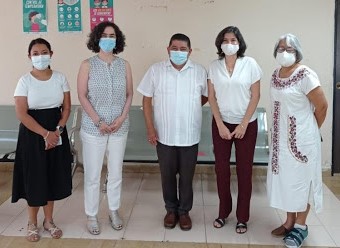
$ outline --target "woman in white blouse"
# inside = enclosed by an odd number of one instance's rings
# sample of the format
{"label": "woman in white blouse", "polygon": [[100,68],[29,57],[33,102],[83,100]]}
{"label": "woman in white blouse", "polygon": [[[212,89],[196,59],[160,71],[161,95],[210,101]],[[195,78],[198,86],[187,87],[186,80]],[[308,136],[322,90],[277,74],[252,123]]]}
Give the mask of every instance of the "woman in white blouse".
{"label": "woman in white blouse", "polygon": [[63,199],[71,195],[72,186],[71,169],[71,163],[72,159],[68,137],[65,125],[69,117],[71,105],[70,94],[70,89],[66,78],[62,73],[50,69],[50,65],[51,57],[53,53],[49,42],[40,38],[31,41],[28,50],[28,57],[31,59],[33,67],[31,71],[20,78],[14,93],[15,101],[16,113],[20,122],[18,141],[14,166],[13,179],[12,203],[16,202],[21,198],[26,200],[28,205],[28,228],[26,238],[28,241],[35,242],[39,240],[40,236],[37,221],[37,215],[41,205],[44,211],[44,215],[43,228],[48,231],[53,238],[57,239],[62,236],[62,231],[53,222],[53,211],[54,201]]}
{"label": "woman in white blouse", "polygon": [[232,211],[232,200],[230,188],[230,156],[233,143],[234,143],[236,152],[236,168],[238,183],[238,194],[236,214],[237,219],[236,232],[240,234],[247,232],[247,223],[249,219],[250,200],[252,189],[252,167],[257,134],[257,117],[256,110],[260,95],[260,81],[262,74],[260,67],[253,58],[244,56],[246,45],[241,33],[237,27],[229,26],[221,31],[218,35],[215,42],[219,58],[211,63],[209,67],[208,84],[208,97],[213,115],[212,131],[215,159],[215,170],[217,178],[218,193],[220,201],[219,206],[219,214],[213,224],[215,228],[220,228],[224,226],[226,219]]}

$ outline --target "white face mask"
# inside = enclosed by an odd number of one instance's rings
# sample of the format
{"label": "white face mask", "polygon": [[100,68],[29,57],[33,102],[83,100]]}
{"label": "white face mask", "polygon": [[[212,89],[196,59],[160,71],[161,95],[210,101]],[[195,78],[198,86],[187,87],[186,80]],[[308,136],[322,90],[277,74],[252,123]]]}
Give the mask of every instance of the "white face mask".
{"label": "white face mask", "polygon": [[222,44],[221,47],[222,50],[225,55],[228,56],[236,54],[239,49],[239,45],[229,44]]}
{"label": "white face mask", "polygon": [[43,70],[47,69],[50,64],[51,60],[50,56],[48,53],[47,55],[31,56],[32,64],[37,70]]}
{"label": "white face mask", "polygon": [[276,61],[282,66],[285,67],[289,67],[293,65],[296,61],[296,58],[295,53],[288,53],[285,51],[281,53],[277,53],[276,57]]}

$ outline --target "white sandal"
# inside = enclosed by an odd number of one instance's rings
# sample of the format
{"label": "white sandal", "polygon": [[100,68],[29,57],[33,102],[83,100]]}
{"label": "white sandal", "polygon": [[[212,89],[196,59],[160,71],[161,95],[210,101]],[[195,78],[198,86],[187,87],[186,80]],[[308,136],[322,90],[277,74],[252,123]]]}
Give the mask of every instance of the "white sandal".
{"label": "white sandal", "polygon": [[96,216],[88,216],[87,219],[87,228],[90,234],[95,235],[99,235],[101,233],[98,221]]}
{"label": "white sandal", "polygon": [[44,221],[46,220],[43,221],[43,226],[46,231],[49,232],[52,238],[57,239],[61,238],[63,234],[62,230],[54,224],[53,220],[52,219],[49,223],[49,227],[47,227],[46,228],[45,223],[48,223]]}
{"label": "white sandal", "polygon": [[123,227],[123,222],[119,215],[118,211],[116,209],[115,211],[111,211],[111,215],[110,213],[109,217],[111,224],[112,228],[116,230],[121,230]]}
{"label": "white sandal", "polygon": [[30,241],[31,242],[38,242],[40,239],[39,230],[36,224],[28,224],[27,229],[26,240]]}

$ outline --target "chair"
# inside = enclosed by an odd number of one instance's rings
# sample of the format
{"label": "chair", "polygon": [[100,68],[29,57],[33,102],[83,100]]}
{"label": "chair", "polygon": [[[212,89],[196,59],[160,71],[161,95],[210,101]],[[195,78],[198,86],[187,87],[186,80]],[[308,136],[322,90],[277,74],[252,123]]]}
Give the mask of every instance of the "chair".
{"label": "chair", "polygon": [[78,155],[81,153],[82,149],[82,145],[80,137],[81,118],[82,114],[82,108],[81,106],[77,106],[74,113],[73,118],[72,126],[70,130],[69,131],[69,138],[72,156],[73,156],[72,167],[72,177],[73,177],[75,173],[77,168],[83,164],[82,157],[82,156]]}

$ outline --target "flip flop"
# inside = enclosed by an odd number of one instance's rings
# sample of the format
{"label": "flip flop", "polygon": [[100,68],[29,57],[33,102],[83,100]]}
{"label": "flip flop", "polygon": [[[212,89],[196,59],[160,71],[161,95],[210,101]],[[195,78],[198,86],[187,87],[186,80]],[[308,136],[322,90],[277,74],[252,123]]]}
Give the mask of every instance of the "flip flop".
{"label": "flip flop", "polygon": [[241,234],[243,234],[247,232],[247,223],[237,222],[236,229],[235,228],[236,232],[236,233]]}
{"label": "flip flop", "polygon": [[222,228],[225,224],[226,223],[225,219],[221,218],[218,218],[214,220],[213,226],[216,228]]}

